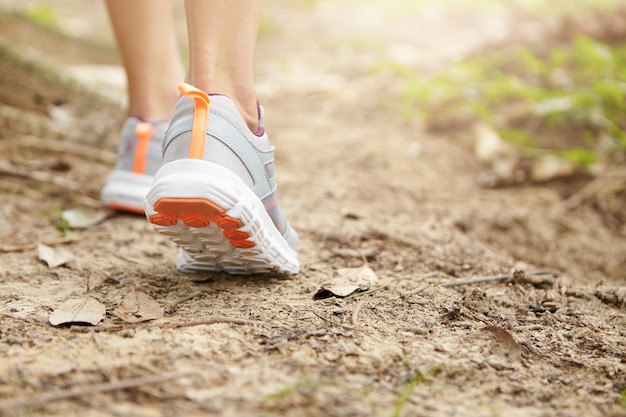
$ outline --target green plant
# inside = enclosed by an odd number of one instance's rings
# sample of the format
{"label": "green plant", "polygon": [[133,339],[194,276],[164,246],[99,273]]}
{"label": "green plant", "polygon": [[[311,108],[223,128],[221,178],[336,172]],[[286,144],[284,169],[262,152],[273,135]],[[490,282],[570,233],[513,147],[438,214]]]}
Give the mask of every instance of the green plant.
{"label": "green plant", "polygon": [[64,236],[68,236],[70,233],[70,226],[68,221],[62,218],[61,218],[56,221],[55,226],[59,231],[63,233]]}
{"label": "green plant", "polygon": [[64,237],[68,237],[71,233],[70,225],[68,221],[62,217],[63,211],[62,206],[60,202],[55,202],[50,209],[37,211],[36,214],[43,217],[49,217],[51,221],[55,224],[56,229],[63,233]]}
{"label": "green plant", "polygon": [[618,404],[621,408],[626,410],[626,388],[624,388],[620,393],[620,395],[617,401]]}
{"label": "green plant", "polygon": [[400,394],[395,403],[390,417],[399,417],[402,411],[406,405],[410,397],[414,391],[416,387],[424,381],[425,376],[422,372],[418,372],[406,385],[404,389]]}
{"label": "green plant", "polygon": [[33,7],[30,10],[26,12],[26,17],[30,20],[42,26],[54,29],[59,29],[60,27],[58,16],[57,12],[53,5],[44,3],[33,5]]}
{"label": "green plant", "polygon": [[57,202],[54,202],[51,208],[47,209],[43,209],[36,212],[37,215],[42,217],[49,216],[60,217],[63,211],[62,206],[60,202],[56,201]]}
{"label": "green plant", "polygon": [[525,47],[509,48],[484,54],[456,64],[430,77],[422,77],[395,64],[382,66],[378,69],[396,74],[404,79],[403,113],[412,117],[421,117],[431,129],[445,129],[451,126],[468,125],[480,120],[492,126],[502,137],[533,153],[549,153],[587,165],[597,162],[598,148],[609,143],[613,152],[626,153],[626,45],[610,46],[584,36],[578,36],[568,44],[555,47],[550,51],[539,54]]}
{"label": "green plant", "polygon": [[[443,373],[443,368],[440,366],[433,366],[423,373],[419,371],[409,380],[395,402],[390,417],[399,417],[414,391],[428,376],[437,375]],[[405,360],[405,365],[408,365],[408,360]]]}

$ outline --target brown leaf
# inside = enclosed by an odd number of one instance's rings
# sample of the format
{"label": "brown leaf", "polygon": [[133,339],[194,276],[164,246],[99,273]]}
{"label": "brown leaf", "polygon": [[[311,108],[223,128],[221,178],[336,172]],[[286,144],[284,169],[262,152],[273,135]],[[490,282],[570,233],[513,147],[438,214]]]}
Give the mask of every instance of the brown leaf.
{"label": "brown leaf", "polygon": [[50,314],[49,319],[50,324],[54,326],[65,324],[88,324],[95,325],[104,319],[106,312],[105,306],[94,298],[87,296],[79,299],[72,299],[64,301],[61,305]]}
{"label": "brown leaf", "polygon": [[487,331],[493,334],[504,346],[507,350],[509,354],[512,359],[520,359],[521,355],[521,347],[514,338],[509,332],[499,327],[495,326],[486,326],[481,330]]}
{"label": "brown leaf", "polygon": [[38,256],[39,260],[43,261],[47,264],[49,268],[54,268],[65,264],[72,259],[72,255],[68,252],[62,249],[56,250],[49,246],[42,244],[38,244]]}
{"label": "brown leaf", "polygon": [[133,323],[157,319],[162,317],[164,313],[164,308],[159,305],[159,303],[147,294],[139,290],[133,289],[119,304],[117,308],[112,312],[117,316],[126,322]]}
{"label": "brown leaf", "polygon": [[368,290],[370,286],[378,280],[376,273],[366,264],[357,268],[341,268],[337,270],[335,276],[330,280],[322,284],[313,297],[317,300],[332,297],[346,297],[354,293]]}

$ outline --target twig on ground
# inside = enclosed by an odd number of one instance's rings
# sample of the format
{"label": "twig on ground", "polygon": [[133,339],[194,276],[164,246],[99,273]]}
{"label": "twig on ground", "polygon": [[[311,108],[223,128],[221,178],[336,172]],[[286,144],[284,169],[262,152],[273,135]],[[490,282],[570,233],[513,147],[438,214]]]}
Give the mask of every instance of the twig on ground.
{"label": "twig on ground", "polygon": [[452,287],[486,282],[511,280],[514,279],[518,279],[522,281],[526,281],[534,285],[538,284],[535,280],[529,279],[531,277],[548,275],[556,278],[561,275],[558,272],[550,270],[540,270],[526,273],[522,271],[517,271],[512,274],[508,274],[491,276],[480,277],[464,280],[456,281],[452,281],[441,284],[442,287]]}
{"label": "twig on ground", "polygon": [[403,292],[405,293],[400,293],[400,297],[403,299],[407,298],[420,293],[427,287],[423,286],[422,286],[415,289],[409,291]]}
{"label": "twig on ground", "polygon": [[5,174],[10,175],[28,178],[42,182],[50,183],[63,188],[76,192],[83,192],[82,187],[77,183],[66,178],[41,171],[25,169],[5,161],[0,161],[0,172]]}
{"label": "twig on ground", "polygon": [[314,315],[323,320],[334,325],[345,328],[350,330],[354,330],[356,328],[353,326],[335,322],[334,321],[327,318],[312,310],[311,310]]}
{"label": "twig on ground", "polygon": [[557,214],[574,209],[598,191],[598,190],[603,183],[605,178],[597,178],[589,183],[577,192],[566,199],[558,203],[553,207],[553,211]]}
{"label": "twig on ground", "polygon": [[[249,320],[224,317],[208,317],[208,318],[186,322],[170,323],[172,322],[158,323],[127,323],[122,325],[106,326],[79,326],[73,325],[69,327],[70,331],[82,333],[101,332],[117,332],[126,330],[141,329],[153,329],[157,328],[170,329],[222,323],[227,323],[241,325],[251,325],[266,326],[267,322]],[[0,314],[0,318],[8,318],[21,321],[42,327],[48,327],[50,324],[35,321],[30,319],[17,317],[5,314]]]}
{"label": "twig on ground", "polygon": [[97,326],[93,327],[75,326],[70,326],[70,331],[77,332],[116,332],[131,329],[152,329],[156,328],[171,329],[204,325],[223,323],[242,325],[249,325],[266,326],[267,323],[259,321],[222,317],[207,317],[209,318],[186,322],[173,323],[169,322],[163,323],[153,323],[149,324],[135,323],[113,326]]}
{"label": "twig on ground", "polygon": [[286,345],[290,340],[295,339],[303,335],[309,336],[310,334],[304,331],[300,330],[296,330],[280,336],[262,340],[260,342],[261,345],[265,345],[264,349],[267,350],[277,349],[281,346]]}
{"label": "twig on ground", "polygon": [[94,344],[99,351],[102,351],[102,349],[97,335],[95,331],[94,333],[93,330],[91,333],[92,339],[94,343]]}
{"label": "twig on ground", "polygon": [[145,262],[141,260],[136,259],[116,253],[112,253],[112,255],[118,258],[127,262],[128,262],[144,266],[150,266],[154,265],[153,263]]}
{"label": "twig on ground", "polygon": [[557,214],[574,209],[596,193],[605,182],[610,179],[626,179],[626,171],[617,171],[615,172],[608,172],[595,179],[578,191],[566,199],[556,204],[553,208],[554,214]]}
{"label": "twig on ground", "polygon": [[64,238],[53,239],[41,242],[37,242],[20,245],[6,246],[0,246],[0,253],[16,252],[20,252],[25,251],[36,249],[40,243],[49,246],[61,245],[78,241],[78,237],[62,237]]}
{"label": "twig on ground", "polygon": [[480,277],[465,280],[457,281],[451,281],[441,284],[442,287],[452,287],[457,286],[468,285],[478,283],[494,281],[508,280],[513,279],[513,274],[503,274],[505,275],[500,275]]}
{"label": "twig on ground", "polygon": [[0,401],[0,410],[6,410],[26,407],[38,404],[44,404],[52,402],[80,397],[93,394],[122,390],[147,385],[156,384],[191,375],[197,371],[177,371],[165,373],[158,375],[152,375],[141,377],[88,386],[83,386],[35,396],[14,400],[8,400]]}
{"label": "twig on ground", "polygon": [[466,311],[465,314],[467,314],[472,318],[477,321],[479,321],[489,326],[491,323],[486,320],[482,318],[477,316],[471,312],[470,311]]}
{"label": "twig on ground", "polygon": [[16,141],[19,146],[28,146],[42,150],[78,156],[82,158],[91,158],[105,163],[108,165],[112,165],[115,163],[117,156],[114,152],[91,146],[74,142],[48,139],[39,138],[34,136],[21,136]]}
{"label": "twig on ground", "polygon": [[180,304],[181,304],[194,299],[199,296],[201,296],[206,293],[199,291],[198,291],[179,299],[174,301],[168,305],[166,306],[165,311],[168,312],[172,312],[176,310]]}
{"label": "twig on ground", "polygon": [[86,195],[85,194],[85,186],[79,183],[57,175],[52,174],[48,172],[26,169],[4,161],[0,161],[0,173],[34,180],[40,182],[51,184],[68,190],[80,195],[83,203],[89,206],[96,207],[101,207],[101,202]]}
{"label": "twig on ground", "polygon": [[358,318],[364,302],[363,301],[359,301],[356,306],[354,310],[351,318],[352,320],[352,326],[357,327],[358,323]]}

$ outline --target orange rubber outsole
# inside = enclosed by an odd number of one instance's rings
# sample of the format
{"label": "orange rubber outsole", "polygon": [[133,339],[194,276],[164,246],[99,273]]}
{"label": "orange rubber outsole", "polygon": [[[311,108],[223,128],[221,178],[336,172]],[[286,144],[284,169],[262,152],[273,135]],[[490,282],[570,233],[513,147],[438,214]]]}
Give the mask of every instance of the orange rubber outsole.
{"label": "orange rubber outsole", "polygon": [[222,231],[222,235],[228,240],[231,246],[241,249],[251,248],[257,245],[254,242],[249,240],[249,235],[246,231],[236,230],[243,226],[242,222],[238,219],[227,215],[225,210],[218,205],[208,200],[200,198],[161,198],[153,207],[157,213],[149,217],[149,221],[153,224],[166,227],[176,225],[180,219],[186,226],[196,228],[203,228],[208,227],[211,223],[215,223]]}

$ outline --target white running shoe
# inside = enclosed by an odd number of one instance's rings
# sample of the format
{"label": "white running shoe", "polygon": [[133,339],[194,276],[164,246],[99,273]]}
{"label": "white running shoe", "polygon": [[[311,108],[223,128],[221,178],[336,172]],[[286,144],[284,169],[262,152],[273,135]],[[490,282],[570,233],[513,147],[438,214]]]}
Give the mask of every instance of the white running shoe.
{"label": "white running shoe", "polygon": [[126,120],[122,129],[117,161],[114,168],[101,192],[101,200],[104,206],[112,209],[144,214],[144,205],[145,197],[152,184],[154,175],[161,165],[163,139],[168,125],[167,121],[144,122],[137,118],[131,117]]}
{"label": "white running shoe", "polygon": [[[175,107],[163,145],[163,165],[156,173],[153,185],[146,197],[145,208],[146,215],[157,231],[167,236],[182,248],[176,266],[182,272],[207,271],[223,271],[234,274],[276,273],[295,274],[300,270],[296,250],[298,238],[278,205],[274,165],[274,150],[264,129],[260,127],[256,133],[251,132],[232,101],[227,97],[218,95],[210,96],[189,84],[182,84],[178,87],[183,94]],[[260,119],[263,111],[259,108]]]}

